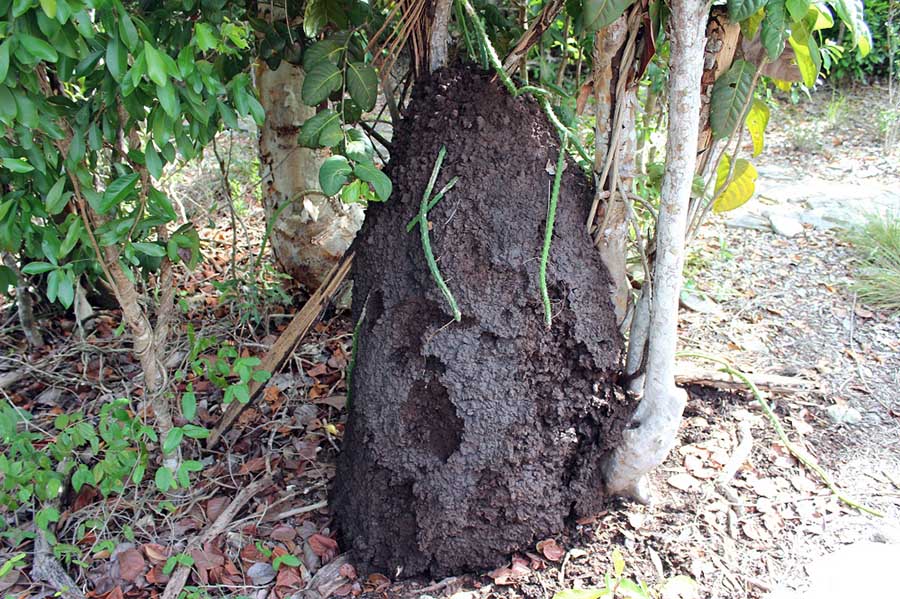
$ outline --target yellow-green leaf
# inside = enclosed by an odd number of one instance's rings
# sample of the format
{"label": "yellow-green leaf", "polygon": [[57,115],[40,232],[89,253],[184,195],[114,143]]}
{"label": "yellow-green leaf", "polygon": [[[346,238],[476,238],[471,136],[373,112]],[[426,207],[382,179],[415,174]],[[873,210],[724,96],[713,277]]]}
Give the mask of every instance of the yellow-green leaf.
{"label": "yellow-green leaf", "polygon": [[56,17],[57,7],[57,0],[40,0],[40,5],[43,10],[48,17],[52,19]]}
{"label": "yellow-green leaf", "polygon": [[568,589],[559,591],[553,595],[553,599],[597,599],[601,597],[611,595],[610,590],[605,588],[589,588],[585,589]]}
{"label": "yellow-green leaf", "polygon": [[764,146],[764,133],[770,116],[770,112],[769,108],[764,101],[757,99],[752,103],[745,122],[753,143],[753,156],[758,156],[761,152]]}
{"label": "yellow-green leaf", "polygon": [[624,558],[621,552],[617,549],[613,549],[611,557],[613,563],[614,575],[616,578],[620,578],[624,572],[625,566],[625,562]]}
{"label": "yellow-green leaf", "polygon": [[717,169],[716,191],[717,197],[713,206],[713,212],[720,213],[736,209],[748,201],[752,196],[755,190],[755,184],[758,174],[754,166],[748,161],[744,159],[736,159],[732,180],[725,186],[729,174],[731,161],[727,155],[723,157]]}

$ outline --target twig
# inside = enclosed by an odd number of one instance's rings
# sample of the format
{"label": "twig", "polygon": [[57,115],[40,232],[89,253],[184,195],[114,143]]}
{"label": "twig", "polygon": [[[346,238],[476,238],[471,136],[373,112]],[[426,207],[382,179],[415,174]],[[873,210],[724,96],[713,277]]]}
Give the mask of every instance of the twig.
{"label": "twig", "polygon": [[[271,373],[280,367],[291,351],[309,330],[349,272],[353,257],[353,253],[347,253],[338,264],[333,267],[321,285],[292,320],[263,358],[258,369]],[[207,446],[210,450],[217,445],[221,437],[229,428],[247,404],[235,401],[228,406],[218,424],[212,430],[207,440]],[[249,390],[251,402],[263,387],[261,383],[253,381]]]}
{"label": "twig", "polygon": [[[271,483],[271,479],[267,477],[255,481],[242,489],[211,525],[193,539],[187,546],[185,552],[195,547],[202,546],[217,536],[225,532],[234,518],[247,502],[258,494]],[[173,573],[162,594],[162,599],[177,599],[187,581],[191,567],[179,566]]]}
{"label": "twig", "polygon": [[710,361],[721,365],[723,371],[738,378],[747,385],[772,425],[781,442],[801,463],[818,476],[821,480],[841,502],[854,509],[878,517],[883,517],[882,513],[866,506],[844,495],[823,468],[817,464],[813,457],[790,441],[779,419],[765,400],[757,387],[749,377],[742,372],[734,368],[730,363],[723,359],[698,353],[688,352],[680,352],[678,357],[691,357]]}
{"label": "twig", "polygon": [[322,509],[328,506],[328,500],[323,500],[309,505],[291,509],[272,516],[266,516],[263,520],[270,521],[283,520],[287,518]]}
{"label": "twig", "polygon": [[43,532],[37,529],[34,544],[32,571],[31,575],[35,579],[46,583],[58,592],[54,595],[67,599],[85,599],[85,596],[58,562],[54,559],[48,542]]}
{"label": "twig", "polygon": [[446,148],[442,145],[426,188],[421,201],[418,216],[421,241],[428,267],[433,279],[450,306],[455,321],[459,322],[461,318],[461,313],[453,296],[442,276],[439,269],[431,247],[429,233],[427,216],[429,199],[446,153]]}
{"label": "twig", "polygon": [[546,276],[554,226],[562,174],[565,166],[566,144],[569,135],[564,132],[554,175],[553,187],[549,199],[548,208],[539,272],[540,291],[544,308],[546,328],[550,328],[552,324],[552,310],[547,285]]}

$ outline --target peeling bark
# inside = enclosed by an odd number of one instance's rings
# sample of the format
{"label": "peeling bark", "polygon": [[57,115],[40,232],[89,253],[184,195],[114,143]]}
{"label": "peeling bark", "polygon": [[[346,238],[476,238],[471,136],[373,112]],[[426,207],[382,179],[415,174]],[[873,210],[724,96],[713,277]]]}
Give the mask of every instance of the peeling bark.
{"label": "peeling bark", "polygon": [[32,348],[39,348],[43,347],[44,343],[40,330],[37,328],[33,313],[33,299],[29,290],[27,281],[19,269],[14,258],[10,254],[3,253],[3,262],[14,274],[16,278],[16,304],[20,323],[28,345]]}
{"label": "peeling bark", "polygon": [[260,100],[266,112],[266,119],[259,136],[260,166],[264,192],[263,198],[267,222],[280,212],[274,226],[269,223],[271,231],[270,243],[277,261],[282,269],[308,288],[315,289],[348,248],[363,220],[363,209],[358,205],[346,205],[337,200],[316,194],[303,193],[318,190],[318,169],[324,159],[323,152],[299,147],[297,140],[298,130],[305,120],[315,114],[315,108],[304,105],[299,97],[304,75],[301,68],[283,61],[274,72],[261,63],[255,76]]}
{"label": "peeling bark", "polygon": [[608,493],[630,496],[643,501],[649,501],[645,475],[662,463],[674,444],[686,400],[686,393],[675,386],[675,355],[677,338],[678,306],[684,258],[684,241],[693,175],[695,171],[700,109],[700,82],[703,64],[707,4],[700,0],[673,0],[670,4],[671,53],[669,87],[669,119],[665,173],[662,185],[656,249],[653,296],[651,301],[646,372],[642,398],[628,428],[623,432],[623,439],[604,468]]}

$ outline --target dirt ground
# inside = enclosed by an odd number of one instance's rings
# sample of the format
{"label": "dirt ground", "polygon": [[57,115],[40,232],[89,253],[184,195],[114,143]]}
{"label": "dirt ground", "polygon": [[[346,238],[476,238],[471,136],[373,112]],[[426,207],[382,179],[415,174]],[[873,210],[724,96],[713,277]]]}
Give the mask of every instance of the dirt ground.
{"label": "dirt ground", "polygon": [[[168,557],[187,550],[196,563],[188,588],[191,598],[230,596],[317,599],[327,594],[380,597],[549,598],[558,590],[599,585],[614,568],[611,551],[618,549],[624,559],[624,575],[653,585],[683,574],[697,581],[685,597],[760,598],[780,590],[803,590],[808,584],[805,567],[817,557],[856,540],[900,543],[900,318],[859,303],[849,288],[853,253],[836,232],[809,228],[791,239],[766,231],[727,227],[725,217],[711,221],[695,244],[687,270],[689,285],[716,302],[711,312],[682,311],[681,349],[727,359],[744,372],[809,381],[816,390],[766,394],[790,439],[813,455],[846,495],[884,514],[881,518],[861,514],[838,501],[822,482],[793,459],[749,394],[693,387],[678,447],[654,476],[655,503],[648,507],[618,501],[595,517],[582,520],[569,532],[512,557],[508,568],[456,578],[390,583],[391,571],[360,578],[342,555],[325,501],[346,419],[345,369],[349,359],[352,325],[346,312],[331,308],[300,345],[257,404],[245,410],[217,450],[204,454],[204,469],[189,490],[162,496],[146,481],[107,501],[89,488],[75,496],[63,511],[57,535],[77,549],[81,565],[60,560],[91,598],[155,597],[169,580],[162,567]],[[4,310],[0,347],[0,379],[24,372],[17,382],[1,386],[3,398],[38,415],[34,423],[49,426],[57,412],[81,409],[92,415],[111,397],[129,397],[138,368],[117,332],[118,314],[101,310],[83,330],[53,307],[41,306],[38,315],[50,344],[43,352],[25,353],[21,336],[13,330],[14,312]],[[874,179],[900,189],[900,156],[884,156],[873,111],[885,94],[881,89],[824,91],[796,107],[783,102],[773,115],[766,153],[757,162],[835,181]],[[246,280],[221,286],[229,276],[233,232],[226,226],[202,231],[210,261],[188,277],[180,296],[184,310],[178,348],[169,365],[185,367],[188,322],[202,337],[235,343],[246,355],[262,355],[306,299],[277,292],[276,280],[265,294],[250,297]],[[238,490],[261,478],[266,484],[224,534],[198,548],[187,543],[219,516]],[[248,209],[238,215],[238,272],[252,264],[259,249],[258,237],[243,232],[263,230],[251,187],[237,190]],[[193,181],[181,194],[198,223],[215,199],[215,172],[202,165],[170,182]],[[17,597],[50,597],[52,591],[30,579],[30,568],[18,567],[0,581],[0,592]],[[212,427],[219,420],[220,389],[197,386],[199,424]],[[727,488],[715,483],[748,430],[753,449]],[[0,540],[0,562],[31,547],[29,539]],[[300,557],[298,566],[267,567],[273,557],[288,554]],[[217,221],[231,220],[219,209]],[[202,455],[197,444],[187,454]]]}

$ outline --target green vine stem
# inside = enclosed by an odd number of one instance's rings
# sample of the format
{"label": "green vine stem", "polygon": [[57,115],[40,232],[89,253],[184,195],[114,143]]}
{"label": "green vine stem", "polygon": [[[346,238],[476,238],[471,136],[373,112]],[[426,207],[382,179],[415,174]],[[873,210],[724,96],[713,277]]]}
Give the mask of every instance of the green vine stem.
{"label": "green vine stem", "polygon": [[[427,211],[430,212],[435,206],[444,196],[447,193],[455,186],[459,179],[457,175],[451,179],[429,202],[427,207]],[[419,221],[418,213],[414,218],[409,221],[406,228],[407,232],[411,232]]]}
{"label": "green vine stem", "polygon": [[439,172],[446,153],[446,148],[442,145],[420,204],[418,216],[421,240],[429,270],[435,282],[449,304],[452,311],[454,320],[458,322],[461,320],[461,313],[455,300],[440,272],[431,247],[429,233],[427,216],[430,197]]}
{"label": "green vine stem", "polygon": [[757,387],[747,375],[733,367],[730,363],[723,359],[699,353],[687,352],[679,352],[676,356],[702,359],[719,364],[723,372],[737,378],[746,384],[769,420],[781,442],[798,461],[811,471],[815,473],[839,501],[856,510],[878,517],[884,516],[881,512],[866,506],[844,495],[825,470],[816,462],[815,458],[791,442],[783,428],[780,420],[765,400]]}
{"label": "green vine stem", "polygon": [[539,275],[540,290],[544,308],[545,322],[548,329],[552,326],[552,318],[551,305],[547,285],[546,275],[552,238],[562,174],[565,165],[566,145],[568,134],[564,133],[557,162],[552,189],[549,200],[543,245],[540,262]]}

